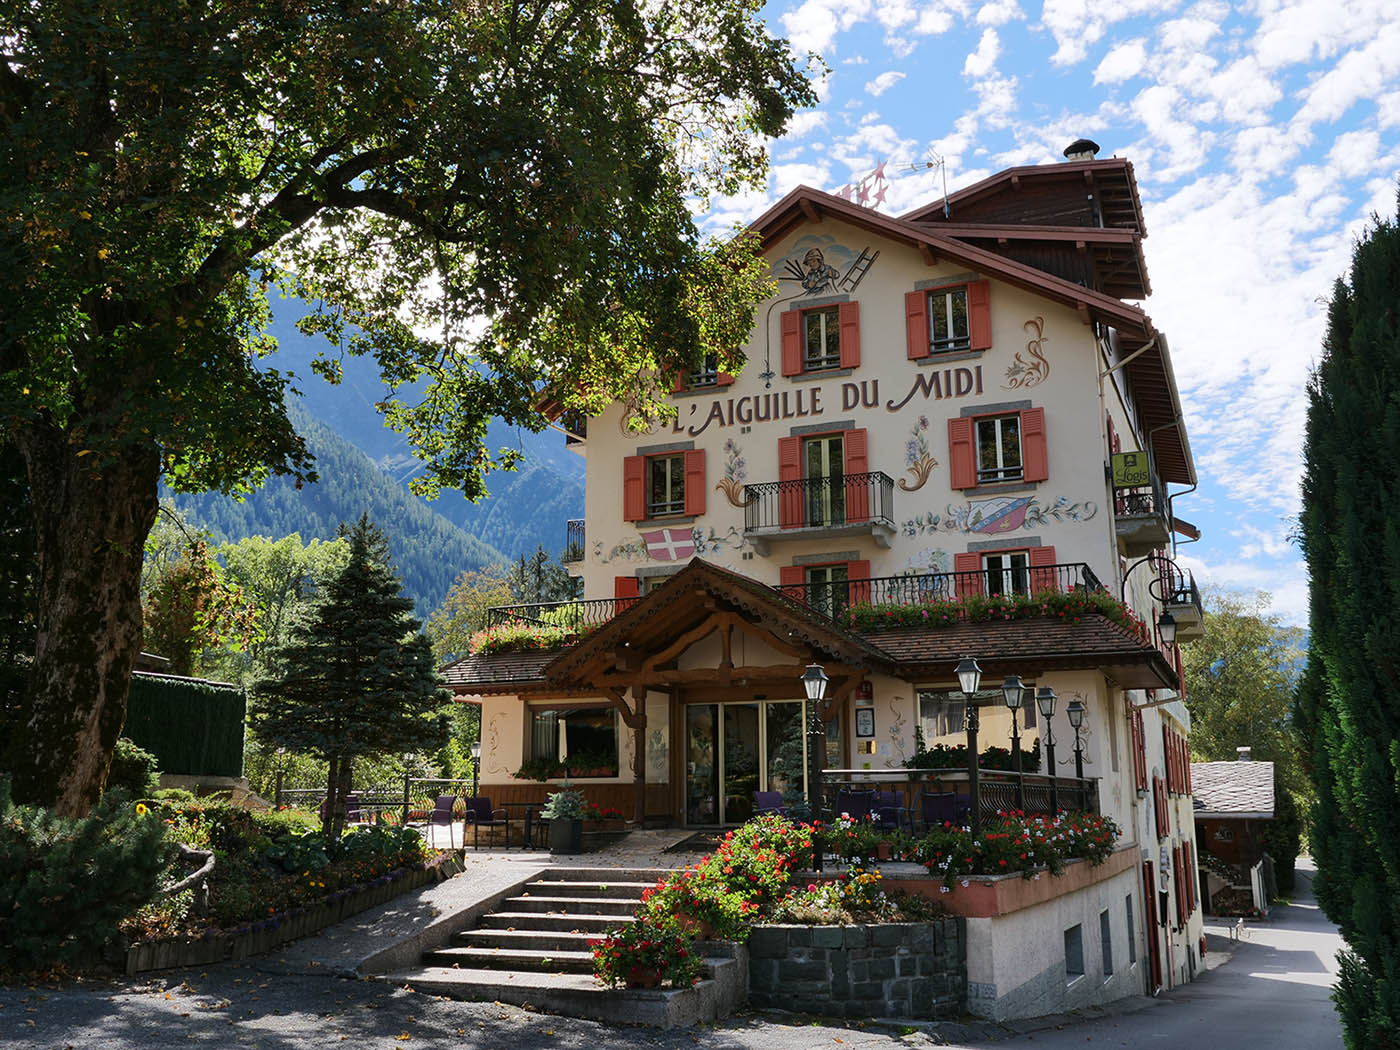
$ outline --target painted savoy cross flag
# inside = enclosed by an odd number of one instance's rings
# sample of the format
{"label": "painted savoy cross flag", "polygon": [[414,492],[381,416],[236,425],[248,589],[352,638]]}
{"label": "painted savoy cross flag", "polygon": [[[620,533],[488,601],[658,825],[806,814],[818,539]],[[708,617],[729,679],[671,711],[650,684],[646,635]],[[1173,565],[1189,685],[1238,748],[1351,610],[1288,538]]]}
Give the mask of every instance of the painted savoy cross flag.
{"label": "painted savoy cross flag", "polygon": [[649,556],[657,561],[674,561],[687,559],[695,555],[696,551],[693,535],[691,529],[668,528],[654,531],[640,533],[646,545]]}

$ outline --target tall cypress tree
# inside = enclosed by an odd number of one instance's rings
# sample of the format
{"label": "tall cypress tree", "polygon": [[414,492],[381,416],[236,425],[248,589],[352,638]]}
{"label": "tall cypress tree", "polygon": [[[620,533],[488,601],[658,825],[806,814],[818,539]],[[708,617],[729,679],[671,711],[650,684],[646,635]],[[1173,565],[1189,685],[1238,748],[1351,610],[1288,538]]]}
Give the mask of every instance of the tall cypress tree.
{"label": "tall cypress tree", "polygon": [[1318,799],[1311,825],[1312,850],[1318,862],[1317,898],[1348,941],[1336,998],[1349,1048],[1376,1050],[1400,1047],[1400,226],[1380,219],[1355,248],[1349,282],[1336,282],[1322,356],[1310,383],[1301,536],[1310,574],[1312,630],[1309,665],[1298,688],[1295,719],[1308,750]]}
{"label": "tall cypress tree", "polygon": [[254,686],[253,724],[263,740],[324,759],[328,764],[327,797],[322,830],[336,837],[343,826],[354,758],[365,755],[386,755],[408,750],[434,750],[446,743],[447,725],[443,710],[451,695],[442,688],[431,646],[411,612],[415,603],[401,593],[401,584],[388,562],[387,538],[363,516],[351,530],[341,530],[350,540],[348,565],[327,585],[324,599],[273,658],[274,676]]}

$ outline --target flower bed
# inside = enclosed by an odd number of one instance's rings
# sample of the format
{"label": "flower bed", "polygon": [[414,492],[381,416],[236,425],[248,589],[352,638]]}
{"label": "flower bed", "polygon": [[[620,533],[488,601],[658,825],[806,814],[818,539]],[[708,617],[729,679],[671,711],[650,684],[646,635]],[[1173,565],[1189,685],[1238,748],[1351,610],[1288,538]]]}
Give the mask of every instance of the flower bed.
{"label": "flower bed", "polygon": [[969,829],[945,823],[914,842],[905,856],[923,865],[934,875],[942,877],[946,887],[954,881],[975,873],[1000,874],[1019,873],[1028,880],[1039,869],[1047,869],[1053,876],[1060,873],[1069,859],[1087,859],[1092,867],[1103,863],[1112,852],[1121,831],[1111,818],[1080,812],[1062,813],[1056,817],[1028,816],[1019,812],[1002,812],[984,825],[980,838],[975,838]]}
{"label": "flower bed", "polygon": [[1018,619],[1045,618],[1077,622],[1084,616],[1099,615],[1131,631],[1146,644],[1150,638],[1146,625],[1123,603],[1106,592],[1082,590],[1066,592],[1048,590],[1029,595],[1010,594],[993,596],[971,595],[951,600],[934,599],[910,604],[878,603],[854,603],[843,612],[842,619],[846,626],[865,632],[912,626],[944,626],[962,622],[985,622]]}

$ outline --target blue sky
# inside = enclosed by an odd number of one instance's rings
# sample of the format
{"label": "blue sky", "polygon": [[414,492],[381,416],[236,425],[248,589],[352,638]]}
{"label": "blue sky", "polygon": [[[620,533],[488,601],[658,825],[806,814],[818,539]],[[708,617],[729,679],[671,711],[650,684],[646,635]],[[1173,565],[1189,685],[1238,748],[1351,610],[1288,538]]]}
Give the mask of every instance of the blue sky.
{"label": "blue sky", "polygon": [[764,13],[775,33],[822,55],[830,68],[818,108],[799,114],[784,137],[772,143],[772,171],[767,191],[717,201],[704,223],[716,231],[750,220],[799,183],[834,192],[886,161],[890,184],[884,210],[897,214],[942,195],[938,170],[908,170],[941,155],[951,191],[1010,165],[1060,161],[1063,146],[1083,135],[1135,164],[1149,234],[1144,244],[1153,294],[1143,305],[1169,339],[1202,485],[1176,508],[1205,531],[1202,541],[1181,548],[1179,560],[1205,585],[1271,591],[1275,609],[1287,622],[1305,623],[1307,603],[1305,567],[1289,536],[1296,514],[1305,411],[1304,384],[1325,328],[1324,301],[1372,212],[1394,216],[1400,159],[1400,2],[1383,0],[1235,4],[1078,0],[959,2],[955,0],[807,0],[769,4]]}

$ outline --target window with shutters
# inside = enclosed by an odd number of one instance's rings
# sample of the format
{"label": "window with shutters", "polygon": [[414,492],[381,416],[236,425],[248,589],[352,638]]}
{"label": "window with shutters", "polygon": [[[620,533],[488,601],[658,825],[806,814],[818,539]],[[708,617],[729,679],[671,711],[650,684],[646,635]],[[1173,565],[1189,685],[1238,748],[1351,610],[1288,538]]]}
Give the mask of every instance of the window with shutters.
{"label": "window with shutters", "polygon": [[950,486],[956,490],[1003,483],[1034,482],[1048,480],[1048,454],[1044,408],[1028,408],[1017,412],[991,414],[983,416],[965,415],[948,420]]}
{"label": "window with shutters", "polygon": [[720,373],[718,365],[718,356],[714,354],[706,354],[699,369],[687,374],[686,381],[688,386],[695,387],[714,386],[719,384]]}
{"label": "window with shutters", "polygon": [[987,583],[987,595],[1025,595],[1030,594],[1029,550],[990,553],[983,556],[983,568]]}
{"label": "window with shutters", "polygon": [[845,563],[840,565],[808,566],[805,571],[808,601],[811,606],[828,617],[837,618],[849,605],[848,567]]}
{"label": "window with shutters", "polygon": [[683,454],[647,457],[647,516],[654,518],[685,513],[685,475]]}
{"label": "window with shutters", "polygon": [[1056,548],[1048,545],[1026,549],[1006,549],[955,553],[953,558],[956,586],[959,596],[997,594],[1030,594],[1059,590],[1063,585],[1056,566]]}
{"label": "window with shutters", "polygon": [[966,286],[932,290],[928,297],[931,352],[936,353],[969,350],[971,345],[968,306],[968,291]]}
{"label": "window with shutters", "polygon": [[807,481],[807,521],[809,525],[838,525],[845,522],[845,459],[843,434],[810,437],[803,442],[804,464],[804,476]]}
{"label": "window with shutters", "polygon": [[833,305],[785,311],[781,316],[781,357],[782,375],[790,377],[810,373],[859,367],[860,361],[859,302],[847,302]]}
{"label": "window with shutters", "polygon": [[839,307],[833,306],[804,311],[802,315],[804,356],[803,361],[804,371],[811,371],[840,368],[840,334]]}
{"label": "window with shutters", "polygon": [[906,319],[907,357],[912,360],[925,359],[935,355],[986,350],[992,346],[989,281],[976,281],[907,292],[905,301]]}

